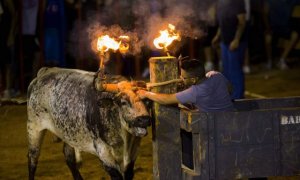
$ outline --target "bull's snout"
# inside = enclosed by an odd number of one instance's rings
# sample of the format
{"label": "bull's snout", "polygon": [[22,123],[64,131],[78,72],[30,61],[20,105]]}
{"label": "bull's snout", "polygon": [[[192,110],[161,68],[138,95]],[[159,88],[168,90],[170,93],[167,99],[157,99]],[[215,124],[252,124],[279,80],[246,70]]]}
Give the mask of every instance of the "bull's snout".
{"label": "bull's snout", "polygon": [[146,127],[151,125],[151,120],[150,116],[141,116],[137,117],[134,121],[131,122],[131,126],[135,127],[139,127],[146,128]]}

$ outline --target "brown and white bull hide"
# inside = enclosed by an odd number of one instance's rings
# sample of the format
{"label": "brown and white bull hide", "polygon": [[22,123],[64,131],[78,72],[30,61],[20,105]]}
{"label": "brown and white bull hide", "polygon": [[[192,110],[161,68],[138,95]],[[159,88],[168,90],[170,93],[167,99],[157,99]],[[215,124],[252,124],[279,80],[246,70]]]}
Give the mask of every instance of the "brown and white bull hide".
{"label": "brown and white bull hide", "polygon": [[[48,130],[64,141],[64,153],[68,166],[73,174],[74,179],[83,179],[79,171],[76,166],[75,153],[74,148],[79,151],[84,151],[98,156],[105,169],[113,179],[133,179],[133,168],[141,138],[147,134],[147,127],[150,122],[149,115],[142,101],[137,100],[135,93],[131,90],[127,90],[116,95],[110,92],[100,92],[95,89],[94,84],[95,73],[72,69],[52,68],[42,68],[39,72],[37,77],[30,84],[28,90],[28,118],[27,127],[29,148],[28,157],[29,179],[34,179],[34,175],[36,170],[41,145],[45,131]],[[107,82],[113,83],[124,79],[119,76],[112,76],[107,78]]]}

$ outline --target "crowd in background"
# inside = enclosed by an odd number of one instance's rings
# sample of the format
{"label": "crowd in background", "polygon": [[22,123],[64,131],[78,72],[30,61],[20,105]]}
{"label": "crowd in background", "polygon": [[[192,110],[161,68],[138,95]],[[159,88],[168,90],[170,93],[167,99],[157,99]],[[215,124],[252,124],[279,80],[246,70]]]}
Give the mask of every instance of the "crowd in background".
{"label": "crowd in background", "polygon": [[[41,66],[55,66],[96,71],[98,62],[93,55],[87,54],[83,50],[90,48],[81,43],[81,38],[86,38],[73,33],[75,28],[82,29],[91,12],[99,12],[106,15],[105,25],[119,24],[123,28],[129,29],[135,26],[133,16],[126,9],[134,0],[121,1],[102,0],[0,0],[0,68],[0,98],[7,98],[15,97],[26,91],[28,84],[36,75]],[[244,46],[242,63],[240,73],[251,73],[253,64],[263,64],[266,71],[274,68],[284,70],[292,67],[295,59],[299,59],[300,45],[299,41],[300,25],[300,0],[245,0],[243,4],[246,17],[246,24],[243,37]],[[212,42],[217,32],[220,24],[219,17],[222,13],[218,7],[218,3],[236,0],[215,0],[216,4],[207,9],[207,15],[216,21],[195,21],[195,26],[200,26],[205,35],[201,39],[186,38],[176,55],[188,56],[206,60],[206,71],[214,69],[222,71],[222,43],[220,53],[220,46],[212,46]],[[147,61],[150,56],[159,55],[159,52],[155,52],[145,47],[139,55],[124,57],[116,53],[110,58],[115,58],[114,73],[136,78],[147,78]]]}

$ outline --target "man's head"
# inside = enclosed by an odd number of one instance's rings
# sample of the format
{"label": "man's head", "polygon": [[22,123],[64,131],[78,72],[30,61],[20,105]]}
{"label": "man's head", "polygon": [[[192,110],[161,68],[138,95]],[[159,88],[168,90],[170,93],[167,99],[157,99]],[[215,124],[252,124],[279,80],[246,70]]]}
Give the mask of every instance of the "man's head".
{"label": "man's head", "polygon": [[205,77],[205,73],[204,64],[203,62],[197,59],[190,59],[182,58],[184,59],[180,60],[181,70],[181,78],[183,78],[185,86],[186,85],[191,85],[199,83],[201,79],[202,79]]}

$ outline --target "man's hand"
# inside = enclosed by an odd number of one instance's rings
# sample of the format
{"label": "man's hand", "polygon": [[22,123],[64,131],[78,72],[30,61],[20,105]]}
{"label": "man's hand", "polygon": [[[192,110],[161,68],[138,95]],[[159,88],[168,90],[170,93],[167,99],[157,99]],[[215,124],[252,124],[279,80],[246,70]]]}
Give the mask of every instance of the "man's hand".
{"label": "man's hand", "polygon": [[205,76],[208,78],[215,75],[221,73],[217,71],[212,71],[214,70],[207,72]]}
{"label": "man's hand", "polygon": [[139,90],[136,92],[137,96],[141,99],[143,99],[147,98],[146,95],[146,94],[148,91],[143,90]]}
{"label": "man's hand", "polygon": [[231,50],[229,51],[233,51],[236,50],[239,46],[239,40],[235,39],[230,43],[229,49]]}

